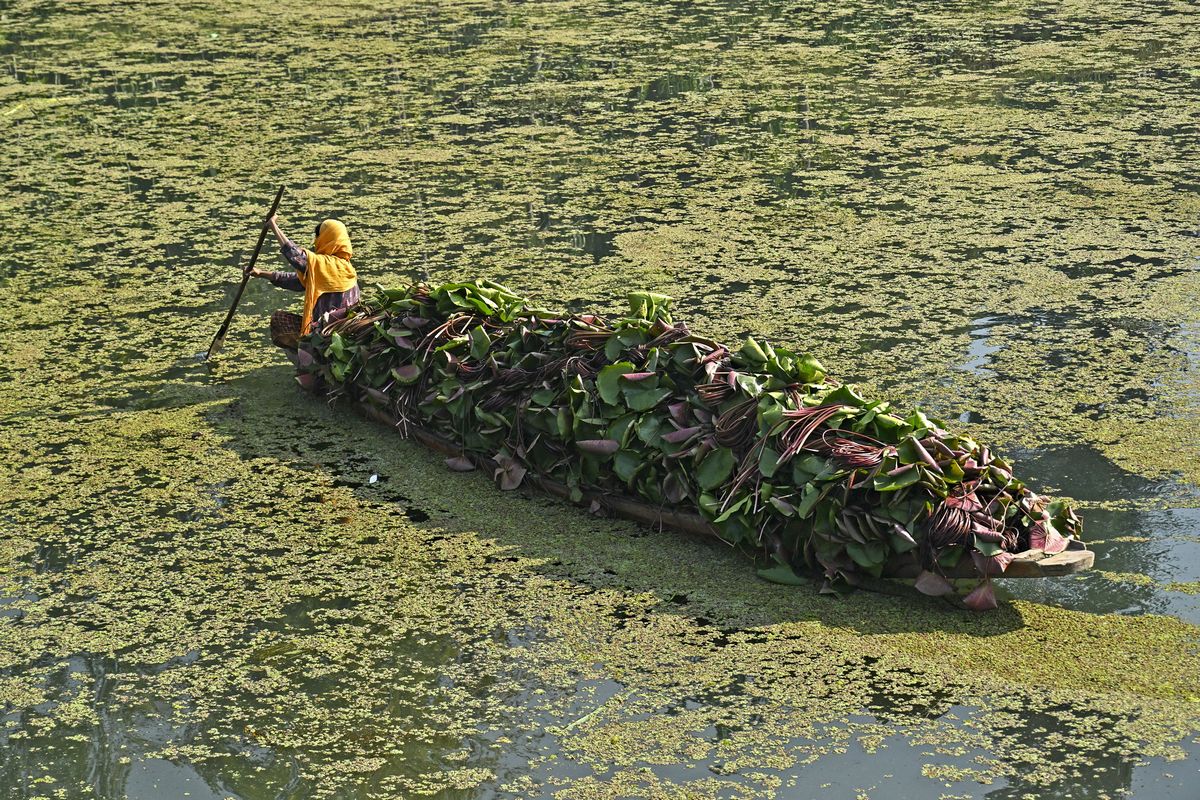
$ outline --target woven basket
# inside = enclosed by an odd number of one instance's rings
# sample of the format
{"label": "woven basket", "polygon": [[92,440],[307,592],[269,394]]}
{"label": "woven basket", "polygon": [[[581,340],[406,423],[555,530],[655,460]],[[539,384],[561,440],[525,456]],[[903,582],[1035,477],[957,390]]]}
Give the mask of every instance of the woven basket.
{"label": "woven basket", "polygon": [[297,314],[280,310],[276,310],[272,315],[270,323],[270,332],[271,340],[276,346],[286,349],[293,350],[297,348],[301,325],[301,317]]}

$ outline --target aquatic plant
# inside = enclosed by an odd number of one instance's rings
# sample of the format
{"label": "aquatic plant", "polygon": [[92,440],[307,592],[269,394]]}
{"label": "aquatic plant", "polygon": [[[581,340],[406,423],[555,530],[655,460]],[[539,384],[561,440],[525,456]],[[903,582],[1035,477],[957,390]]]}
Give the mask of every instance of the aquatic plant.
{"label": "aquatic plant", "polygon": [[935,596],[954,592],[947,573],[969,558],[981,582],[963,601],[976,611],[996,606],[990,578],[1004,574],[1015,553],[1030,549],[1061,553],[1083,525],[1068,503],[1040,497],[1014,476],[1011,464],[971,438],[946,431],[945,424],[916,410],[904,416],[831,377],[816,358],[749,338],[735,351],[693,332],[670,316],[671,297],[649,292],[630,292],[628,315],[612,321],[593,314],[566,315],[539,309],[497,282],[482,280],[379,290],[301,342],[299,381],[385,409],[401,423],[442,434],[462,447],[447,466],[467,471],[489,458],[501,489],[516,489],[530,473],[564,484],[577,503],[590,491],[631,495],[655,507],[697,510],[724,542],[768,557],[794,571],[819,573],[828,592],[894,573],[898,563],[920,562],[916,589]]}
{"label": "aquatic plant", "polygon": [[[0,250],[0,280],[9,287],[0,388],[5,428],[3,693],[10,703],[0,784],[43,795],[133,796],[145,763],[197,770],[218,794],[312,797],[729,795],[756,799],[833,792],[818,785],[851,776],[869,796],[1107,796],[1144,792],[1185,796],[1200,723],[1199,601],[1166,584],[1195,580],[1200,438],[1200,272],[1194,265],[1200,155],[1193,129],[1200,29],[1178,3],[1008,4],[730,4],[576,3],[332,4],[182,4],[17,0],[0,13],[3,211],[21,225],[20,245]],[[691,287],[672,307],[695,330],[727,343],[749,331],[811,352],[877,397],[921,406],[1018,459],[1021,474],[1072,487],[1106,570],[1066,581],[1007,581],[1016,598],[994,614],[964,619],[917,599],[850,595],[841,603],[751,579],[729,552],[512,494],[503,506],[477,476],[445,474],[439,459],[290,391],[261,324],[288,296],[253,282],[219,364],[183,360],[208,345],[253,242],[261,201],[280,180],[297,185],[284,227],[334,212],[352,222],[364,276],[397,287],[425,268],[440,283],[469,265],[552,306],[622,316],[625,289]],[[967,763],[980,775],[949,788],[941,770]],[[497,774],[468,790],[465,776],[481,767]],[[430,511],[418,524],[397,509]]]}

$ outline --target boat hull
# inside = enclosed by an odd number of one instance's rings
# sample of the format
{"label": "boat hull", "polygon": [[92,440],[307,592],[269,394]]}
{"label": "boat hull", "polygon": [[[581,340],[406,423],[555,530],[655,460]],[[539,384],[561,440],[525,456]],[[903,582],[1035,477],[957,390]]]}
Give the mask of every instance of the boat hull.
{"label": "boat hull", "polygon": [[[705,540],[723,541],[709,522],[698,514],[685,511],[657,508],[641,501],[608,493],[584,490],[576,505],[599,510],[658,529],[670,528]],[[1040,550],[1028,550],[1016,553],[1001,578],[1033,578],[1060,577],[1084,571],[1093,567],[1095,554],[1086,548],[1082,542],[1072,539],[1065,551],[1049,555]],[[431,450],[453,457],[467,457],[482,471],[491,474],[500,467],[491,459],[464,451],[461,446],[440,434],[405,423],[386,410],[361,401],[346,401],[367,417],[406,435]],[[896,580],[915,579],[923,569],[919,561],[912,553],[892,559],[884,568],[883,577]],[[522,484],[570,502],[570,490],[565,484],[529,473]],[[979,576],[971,559],[962,559],[955,568],[944,570],[945,577],[952,579],[977,580]]]}

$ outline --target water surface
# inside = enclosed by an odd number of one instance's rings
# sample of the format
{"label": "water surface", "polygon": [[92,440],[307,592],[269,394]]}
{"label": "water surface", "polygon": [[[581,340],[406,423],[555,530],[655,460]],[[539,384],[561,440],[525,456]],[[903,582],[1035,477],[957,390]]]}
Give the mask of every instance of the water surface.
{"label": "water surface", "polygon": [[[619,2],[320,4],[12,1],[0,8],[0,210],[8,224],[0,274],[9,301],[1,319],[0,797],[206,798],[603,797],[848,798],[1193,798],[1200,754],[1200,555],[1197,243],[1200,232],[1200,14],[1187,2],[1000,3]],[[264,209],[279,182],[289,186],[280,219],[299,238],[323,215],[348,220],[365,283],[488,276],[563,308],[615,310],[630,286],[671,293],[692,328],[728,340],[752,332],[816,354],[838,375],[945,417],[1010,454],[1039,487],[1080,500],[1098,557],[1096,571],[1069,580],[1008,582],[1004,607],[981,618],[911,595],[820,597],[812,589],[763,584],[735,553],[531,498],[505,495],[380,428],[299,394],[265,336],[266,315],[295,298],[254,282],[218,361],[196,361],[218,325]]]}

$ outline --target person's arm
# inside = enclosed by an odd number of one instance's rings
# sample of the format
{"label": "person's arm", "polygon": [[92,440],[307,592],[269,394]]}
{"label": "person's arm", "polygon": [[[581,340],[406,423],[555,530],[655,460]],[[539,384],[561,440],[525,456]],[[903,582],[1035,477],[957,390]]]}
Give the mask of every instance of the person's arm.
{"label": "person's arm", "polygon": [[296,273],[292,272],[276,271],[265,271],[256,269],[251,273],[257,277],[261,277],[266,279],[277,287],[289,290],[302,292],[306,289],[299,279]]}
{"label": "person's arm", "polygon": [[[302,272],[307,270],[307,254],[303,249],[296,246],[279,227],[276,216],[272,214],[268,222],[280,245],[283,256],[296,270]],[[303,290],[303,287],[294,273],[275,272],[264,270],[255,269],[250,272],[253,277],[265,277],[277,286],[287,289]]]}
{"label": "person's arm", "polygon": [[277,216],[273,214],[268,220],[268,222],[281,247],[283,247],[291,242],[278,225]]}

